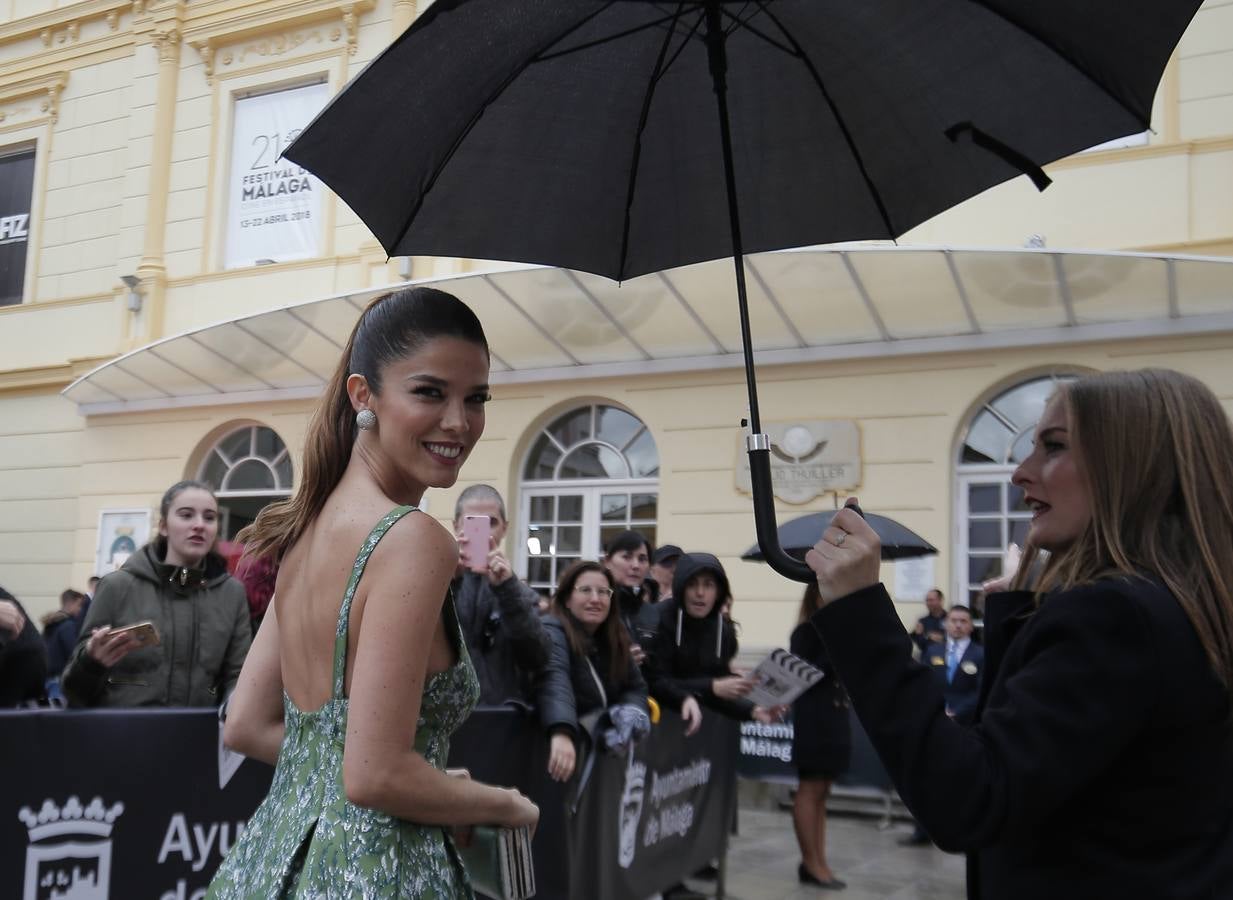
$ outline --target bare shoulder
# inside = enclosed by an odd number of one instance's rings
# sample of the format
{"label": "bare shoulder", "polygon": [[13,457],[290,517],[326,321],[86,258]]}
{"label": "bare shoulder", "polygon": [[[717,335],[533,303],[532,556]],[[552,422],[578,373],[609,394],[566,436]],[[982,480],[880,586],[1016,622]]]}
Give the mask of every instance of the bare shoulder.
{"label": "bare shoulder", "polygon": [[[374,577],[373,584],[380,587],[388,576],[396,578],[399,584],[414,582],[433,584],[440,583],[442,591],[452,578],[458,564],[458,546],[454,535],[429,514],[416,510],[404,516],[392,526],[374,550],[368,564],[368,569]],[[415,573],[415,579],[406,578],[409,573]]]}

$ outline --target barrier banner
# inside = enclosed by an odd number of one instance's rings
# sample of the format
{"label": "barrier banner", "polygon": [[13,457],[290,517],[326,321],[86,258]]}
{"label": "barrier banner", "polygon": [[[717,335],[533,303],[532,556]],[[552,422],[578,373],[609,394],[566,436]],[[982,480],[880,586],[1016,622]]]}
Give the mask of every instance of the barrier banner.
{"label": "barrier banner", "polygon": [[146,711],[26,711],[0,714],[0,771],[8,773],[0,804],[0,897],[27,900],[141,898],[152,900],[200,900],[224,853],[232,846],[271,781],[272,768],[221,750],[219,722],[212,709],[163,709]]}
{"label": "barrier banner", "polygon": [[[0,710],[0,771],[6,774],[0,796],[0,899],[24,900],[202,900],[211,877],[268,790],[273,769],[222,748],[219,722],[213,709],[136,709],[128,710]],[[599,756],[576,817],[566,811],[566,787],[547,778],[547,741],[533,714],[516,707],[478,708],[452,738],[449,765],[467,768],[476,780],[521,789],[541,807],[533,845],[538,900],[643,900],[722,854],[735,807],[736,723],[708,715],[699,734],[685,739],[679,718],[668,714],[629,758]]]}
{"label": "barrier banner", "polygon": [[714,714],[704,714],[701,730],[691,737],[685,737],[680,717],[666,713],[648,736],[623,759],[600,754],[570,828],[570,897],[594,900],[640,900],[654,895],[724,854],[736,806],[737,723]]}

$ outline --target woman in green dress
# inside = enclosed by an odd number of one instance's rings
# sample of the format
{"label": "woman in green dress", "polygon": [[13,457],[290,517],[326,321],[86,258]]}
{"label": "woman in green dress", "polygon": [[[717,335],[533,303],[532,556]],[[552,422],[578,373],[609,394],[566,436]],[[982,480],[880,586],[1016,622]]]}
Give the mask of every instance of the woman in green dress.
{"label": "woman in green dress", "polygon": [[470,898],[473,893],[450,837],[451,828],[481,824],[516,826],[536,824],[539,809],[518,791],[486,785],[444,771],[450,734],[468,715],[480,692],[447,591],[459,557],[454,535],[417,508],[425,489],[449,487],[483,431],[490,353],[475,313],[453,295],[417,287],[388,294],[374,301],[359,319],[309,427],[297,494],[289,501],[267,507],[242,537],[252,553],[279,561],[276,590],[230,702],[223,735],[228,747],[277,766],[270,791],[209,886],[210,898],[359,897]]}

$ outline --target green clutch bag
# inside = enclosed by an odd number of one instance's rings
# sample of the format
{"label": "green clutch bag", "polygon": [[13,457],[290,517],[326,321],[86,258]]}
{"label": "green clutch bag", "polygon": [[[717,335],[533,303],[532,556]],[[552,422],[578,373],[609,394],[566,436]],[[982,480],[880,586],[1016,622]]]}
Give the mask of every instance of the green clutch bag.
{"label": "green clutch bag", "polygon": [[470,846],[457,848],[475,891],[496,900],[524,900],[535,895],[535,886],[530,829],[525,826],[516,829],[487,826],[474,826]]}

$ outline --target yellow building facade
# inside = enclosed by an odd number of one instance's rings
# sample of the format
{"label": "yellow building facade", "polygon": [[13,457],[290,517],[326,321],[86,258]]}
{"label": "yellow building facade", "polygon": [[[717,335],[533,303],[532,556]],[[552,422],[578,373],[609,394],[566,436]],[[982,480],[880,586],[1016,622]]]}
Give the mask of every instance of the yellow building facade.
{"label": "yellow building facade", "polygon": [[[37,616],[150,532],[159,496],[172,481],[203,475],[225,483],[223,503],[237,527],[260,503],[291,490],[324,359],[336,355],[362,300],[387,284],[448,279],[485,319],[496,356],[487,430],[454,490],[429,492],[429,512],[448,520],[459,488],[488,481],[507,497],[511,522],[508,550],[534,582],[550,582],[556,561],[595,553],[607,529],[634,523],[661,541],[717,553],[729,569],[747,647],[779,645],[793,624],[799,589],[739,555],[754,542],[749,497],[738,488],[740,420],[745,408],[730,282],[702,273],[686,287],[629,288],[630,314],[589,280],[542,297],[490,299],[523,276],[485,263],[436,259],[390,260],[348,208],[324,191],[298,213],[313,224],[259,258],[244,258],[245,203],[267,182],[253,178],[302,122],[294,112],[334,94],[416,16],[415,0],[0,0],[0,159],[31,160],[19,296],[0,308],[0,579]],[[1029,409],[1053,376],[1146,365],[1170,366],[1202,377],[1233,408],[1233,283],[1220,258],[1233,258],[1233,3],[1208,0],[1182,41],[1160,87],[1151,133],[1049,166],[1055,184],[1043,195],[1019,178],[920,226],[900,243],[904,250],[851,248],[800,256],[803,271],[769,258],[755,263],[770,273],[752,325],[761,350],[762,416],[770,424],[844,420],[858,427],[861,504],[907,524],[940,549],[931,569],[885,572],[888,583],[902,583],[905,619],[917,614],[915,592],[925,578],[962,598],[1017,533],[1015,499],[992,488],[1006,477],[1023,422],[996,422],[1016,403]],[[799,270],[818,280],[839,271],[855,308],[873,312],[851,335],[833,339],[790,298]],[[963,303],[922,288],[917,269],[938,274],[954,269]],[[833,505],[839,495],[824,492],[799,502],[779,500],[780,521]],[[980,258],[910,250],[915,246],[1002,249],[982,281]],[[276,319],[289,315],[301,354],[285,351]],[[1142,255],[1108,261],[1097,251],[1132,251]],[[925,312],[898,309],[915,291]],[[344,297],[351,313],[313,302]],[[1205,264],[1167,259],[1178,254],[1216,258]],[[932,330],[912,317],[960,323]],[[273,97],[268,128],[255,111]],[[999,309],[1008,330],[983,325]],[[574,302],[588,314],[562,315]]]}

